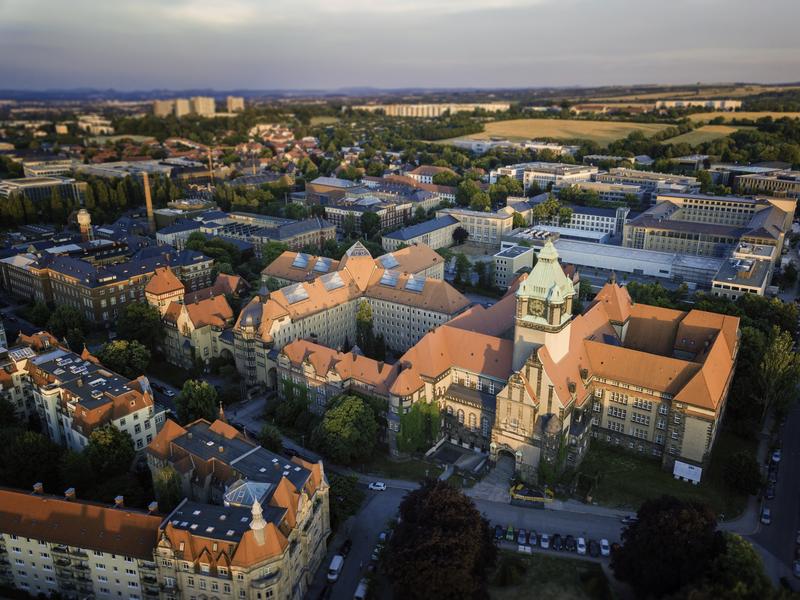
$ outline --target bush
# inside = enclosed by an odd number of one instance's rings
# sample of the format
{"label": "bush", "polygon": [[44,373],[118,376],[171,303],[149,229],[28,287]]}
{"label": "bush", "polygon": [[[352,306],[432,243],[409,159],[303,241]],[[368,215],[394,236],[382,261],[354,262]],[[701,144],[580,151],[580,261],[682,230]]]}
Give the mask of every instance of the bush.
{"label": "bush", "polygon": [[742,451],[731,456],[725,464],[723,474],[724,481],[734,490],[741,493],[751,495],[757,494],[762,481],[759,466],[755,458],[747,452]]}

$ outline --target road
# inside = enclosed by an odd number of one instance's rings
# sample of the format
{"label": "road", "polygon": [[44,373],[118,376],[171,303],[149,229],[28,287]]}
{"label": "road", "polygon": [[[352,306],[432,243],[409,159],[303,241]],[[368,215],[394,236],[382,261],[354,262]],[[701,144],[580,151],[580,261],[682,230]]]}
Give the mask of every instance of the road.
{"label": "road", "polygon": [[796,537],[800,524],[800,479],[796,475],[800,470],[800,438],[797,434],[800,430],[800,409],[796,405],[790,412],[781,433],[782,454],[779,466],[775,498],[770,501],[765,501],[764,505],[771,509],[772,521],[771,525],[760,525],[751,538],[787,567],[791,567],[795,555]]}

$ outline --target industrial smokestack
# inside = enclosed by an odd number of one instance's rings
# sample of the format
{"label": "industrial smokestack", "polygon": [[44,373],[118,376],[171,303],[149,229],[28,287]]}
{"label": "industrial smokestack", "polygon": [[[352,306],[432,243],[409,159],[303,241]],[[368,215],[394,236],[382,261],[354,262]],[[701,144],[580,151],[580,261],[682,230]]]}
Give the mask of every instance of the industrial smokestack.
{"label": "industrial smokestack", "polygon": [[146,208],[148,221],[148,225],[150,233],[155,234],[156,230],[152,201],[151,192],[149,184],[149,177],[147,172],[142,172],[142,179],[144,191]]}
{"label": "industrial smokestack", "polygon": [[90,214],[86,209],[82,208],[77,212],[77,223],[78,223],[81,236],[83,242],[87,242],[93,239],[93,232],[91,224],[91,218]]}

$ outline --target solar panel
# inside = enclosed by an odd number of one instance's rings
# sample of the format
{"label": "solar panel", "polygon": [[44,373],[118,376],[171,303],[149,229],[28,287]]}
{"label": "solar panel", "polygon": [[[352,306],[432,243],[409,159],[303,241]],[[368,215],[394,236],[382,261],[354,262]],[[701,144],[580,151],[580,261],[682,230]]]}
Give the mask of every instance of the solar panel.
{"label": "solar panel", "polygon": [[384,268],[388,269],[392,269],[398,266],[399,263],[393,254],[387,254],[380,257],[379,256],[379,260]]}
{"label": "solar panel", "polygon": [[398,281],[398,278],[400,274],[399,272],[387,269],[384,272],[380,280],[380,284],[391,287],[395,287]]}
{"label": "solar panel", "polygon": [[344,287],[345,284],[341,277],[339,272],[333,272],[320,278],[326,290],[330,291]]}
{"label": "solar panel", "polygon": [[307,268],[310,258],[309,254],[302,253],[298,253],[295,258],[292,264],[292,267],[304,269]]}
{"label": "solar panel", "polygon": [[283,293],[290,305],[309,298],[308,292],[301,282],[287,287],[283,289]]}
{"label": "solar panel", "polygon": [[332,259],[324,257],[320,257],[315,264],[313,270],[317,272],[323,273],[327,273],[330,269],[332,263]]}
{"label": "solar panel", "polygon": [[425,284],[425,277],[411,275],[406,282],[405,289],[414,292],[422,292]]}

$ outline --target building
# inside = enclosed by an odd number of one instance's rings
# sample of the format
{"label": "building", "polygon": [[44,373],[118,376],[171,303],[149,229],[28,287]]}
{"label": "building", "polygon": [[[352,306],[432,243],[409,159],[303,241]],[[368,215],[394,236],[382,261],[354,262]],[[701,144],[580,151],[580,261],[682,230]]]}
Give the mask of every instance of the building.
{"label": "building", "polygon": [[203,225],[199,230],[209,235],[240,242],[245,242],[252,245],[256,256],[260,258],[263,245],[273,241],[286,244],[289,248],[299,250],[307,246],[320,247],[328,240],[336,240],[336,226],[324,219],[314,217],[299,221],[243,212],[235,212]]}
{"label": "building", "polygon": [[249,440],[221,419],[212,423],[200,420],[183,427],[170,420],[148,449],[148,463],[154,476],[159,469],[170,466],[180,473],[185,499],[160,525],[154,555],[158,563],[159,579],[167,598],[188,598],[195,593],[228,600],[251,599],[303,598],[326,553],[326,540],[330,532],[329,489],[322,462],[312,463],[296,458],[288,459],[268,451]]}
{"label": "building", "polygon": [[754,194],[762,194],[779,197],[785,197],[797,199],[800,198],[800,171],[779,171],[781,172],[767,174],[759,173],[742,174],[734,177],[734,187],[737,193]]}
{"label": "building", "polygon": [[445,174],[457,177],[459,176],[452,169],[445,167],[440,167],[429,165],[421,165],[412,170],[404,173],[409,177],[420,183],[427,184],[434,184],[433,180],[436,175]]}
{"label": "building", "polygon": [[595,181],[587,181],[574,183],[563,187],[554,188],[553,192],[557,194],[564,190],[568,190],[576,192],[587,192],[596,194],[599,201],[603,202],[627,205],[634,204],[641,204],[647,194],[641,186],[637,185],[606,183]]}
{"label": "building", "polygon": [[32,201],[34,205],[49,204],[56,190],[62,199],[70,201],[77,205],[83,205],[87,187],[86,182],[79,182],[72,178],[53,175],[45,177],[30,177],[0,180],[0,198],[7,199],[16,194]]}
{"label": "building", "polygon": [[406,227],[382,235],[382,247],[388,251],[393,251],[404,245],[408,246],[418,244],[424,244],[435,250],[441,248],[450,247],[453,243],[453,233],[460,223],[458,219],[451,215],[444,216]]}
{"label": "building", "polygon": [[169,116],[174,113],[175,109],[175,102],[172,100],[154,100],[152,104],[153,115],[161,118]]}
{"label": "building", "polygon": [[36,484],[32,493],[0,488],[0,582],[35,597],[55,595],[68,600],[94,598],[159,599],[160,595],[157,566],[153,554],[158,539],[161,516],[124,507],[124,498],[120,496],[113,507],[82,501],[76,498],[74,488],[69,488],[64,496],[46,495],[41,484]]}
{"label": "building", "polygon": [[511,165],[494,169],[490,172],[490,182],[495,183],[499,177],[504,176],[521,181],[526,190],[535,184],[542,190],[550,189],[555,186],[562,186],[581,181],[589,181],[598,171],[597,167],[586,165],[579,165],[562,163],[540,162],[532,162]]}
{"label": "building", "polygon": [[338,268],[307,282],[294,284],[270,293],[268,297],[255,296],[240,314],[234,329],[235,360],[239,371],[248,385],[265,384],[274,389],[277,384],[273,352],[296,339],[309,338],[331,347],[344,347],[347,342],[356,340],[356,313],[365,302],[371,313],[375,335],[382,335],[391,351],[402,352],[417,342],[432,328],[448,321],[468,307],[471,302],[443,280],[405,273],[380,266],[363,245],[356,242],[339,262]]}
{"label": "building", "polygon": [[327,205],[334,204],[346,196],[348,190],[358,187],[358,184],[352,181],[333,177],[319,177],[306,184],[305,188],[306,196],[306,203],[309,205]]}
{"label": "building", "polygon": [[[793,214],[786,212],[767,199],[748,198],[733,196],[712,196],[696,194],[659,194],[653,207],[627,222],[624,227],[623,245],[632,248],[720,257],[728,256],[741,241],[774,248],[772,260],[774,265],[781,253],[785,233],[789,228]],[[786,202],[776,201],[782,208],[787,208]]]}
{"label": "building", "polygon": [[113,135],[115,131],[110,120],[99,115],[93,114],[86,115],[79,115],[77,119],[77,126],[79,130],[84,131],[92,135]]}
{"label": "building", "polygon": [[[561,224],[564,227],[575,230],[604,233],[613,236],[621,235],[631,210],[626,205],[615,208],[606,208],[576,205],[568,205],[572,212],[569,222]],[[548,220],[538,220],[537,225],[547,225],[560,226],[559,216],[556,216]]]}
{"label": "building", "polygon": [[207,97],[197,96],[190,99],[191,112],[199,116],[208,117],[213,117],[216,111],[215,100],[213,97]]}
{"label": "building", "polygon": [[[271,289],[313,280],[321,276],[339,269],[339,261],[325,257],[320,257],[286,250],[261,271],[262,284]],[[444,279],[444,259],[431,248],[423,244],[404,247],[391,253],[385,254],[374,259],[376,266],[414,275],[418,275],[435,279]]]}
{"label": "building", "polygon": [[107,325],[113,322],[128,302],[145,302],[144,288],[158,267],[169,266],[190,291],[210,286],[213,260],[198,252],[187,250],[176,252],[171,247],[143,248],[131,258],[114,264],[98,265],[80,259],[62,255],[47,255],[21,254],[0,260],[0,284],[11,294],[19,298],[52,304],[72,306],[79,310],[90,323]]}
{"label": "building", "polygon": [[594,180],[598,182],[610,184],[638,185],[652,202],[659,193],[698,193],[700,189],[700,184],[697,178],[681,175],[676,175],[618,167],[605,172],[596,174]]}
{"label": "building", "polygon": [[48,160],[44,159],[38,160],[23,160],[23,173],[26,178],[49,177],[61,177],[70,175],[74,167],[72,159],[56,157]]}
{"label": "building", "polygon": [[176,98],[174,101],[174,115],[176,118],[180,118],[192,112],[192,107],[190,103],[189,99],[181,98]]}
{"label": "building", "polygon": [[395,448],[393,439],[403,428],[403,416],[415,402],[436,403],[443,420],[443,436],[452,442],[486,454],[492,461],[509,460],[523,479],[534,482],[543,463],[556,472],[580,462],[593,438],[657,459],[665,469],[678,470],[689,464],[702,472],[708,462],[724,410],[739,343],[738,318],[695,310],[684,312],[633,303],[625,288],[612,281],[604,285],[594,302],[581,314],[573,317],[572,304],[576,295],[575,284],[560,265],[555,247],[547,240],[531,273],[519,275],[506,295],[489,309],[479,304],[433,329],[407,350],[394,366],[386,365],[352,354],[339,353],[310,340],[296,340],[284,345],[278,354],[279,376],[306,390],[312,403],[321,406],[330,396],[350,390],[387,398],[387,417],[390,448]]}
{"label": "building", "polygon": [[494,278],[495,286],[501,289],[507,289],[523,269],[531,269],[533,265],[535,257],[535,253],[533,247],[521,246],[513,246],[502,250],[493,256],[494,264]]}
{"label": "building", "polygon": [[378,217],[380,230],[390,229],[400,227],[410,220],[412,213],[412,204],[408,202],[398,202],[383,200],[374,196],[366,196],[355,198],[344,198],[334,205],[328,205],[324,207],[326,220],[336,226],[337,232],[342,233],[347,233],[348,227],[352,227],[352,232],[363,233],[362,224],[362,217],[370,212]]}
{"label": "building", "polygon": [[708,100],[677,99],[675,100],[658,100],[655,105],[656,109],[667,109],[674,108],[678,109],[687,108],[702,108],[726,111],[733,111],[741,109],[743,101],[730,99]]}
{"label": "building", "polygon": [[468,240],[473,243],[481,244],[490,248],[499,247],[502,237],[513,229],[513,218],[515,210],[507,206],[493,212],[476,211],[458,207],[441,209],[436,211],[436,218],[440,219],[447,216],[451,216],[459,221],[459,226],[464,228],[468,233]]}
{"label": "building", "polygon": [[157,269],[145,288],[145,295],[149,304],[158,308],[161,314],[165,334],[161,345],[168,362],[186,369],[191,369],[199,364],[208,366],[212,358],[219,358],[225,350],[231,359],[233,356],[232,345],[224,341],[223,334],[233,326],[233,312],[224,294],[214,293],[214,287],[196,291],[188,298],[183,284],[168,267]]}
{"label": "building", "polygon": [[226,98],[226,108],[227,112],[231,113],[244,111],[245,106],[244,97],[228,96]]}
{"label": "building", "polygon": [[350,108],[354,110],[360,110],[370,112],[379,112],[391,117],[435,118],[447,114],[453,114],[461,112],[473,112],[477,110],[488,112],[502,112],[510,110],[510,103],[452,103],[430,104],[381,104],[355,105]]}

